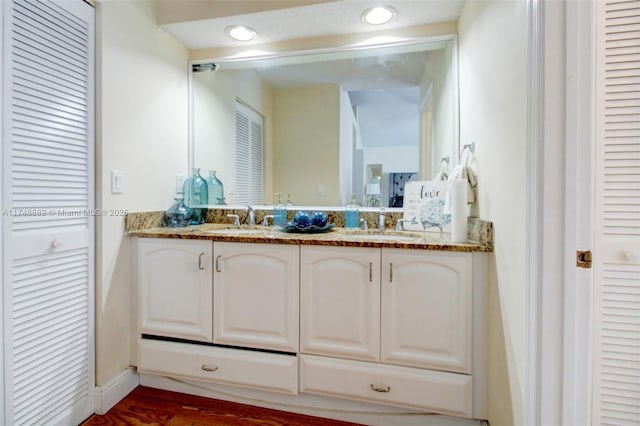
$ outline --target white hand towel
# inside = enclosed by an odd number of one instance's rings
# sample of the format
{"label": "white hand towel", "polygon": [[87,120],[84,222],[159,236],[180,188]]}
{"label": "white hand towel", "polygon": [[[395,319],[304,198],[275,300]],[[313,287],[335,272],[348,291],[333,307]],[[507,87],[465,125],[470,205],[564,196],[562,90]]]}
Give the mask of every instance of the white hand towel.
{"label": "white hand towel", "polygon": [[438,181],[447,181],[448,179],[447,169],[448,170],[449,157],[443,157],[440,167],[440,171],[435,175],[433,180]]}
{"label": "white hand towel", "polygon": [[477,183],[477,176],[474,170],[470,166],[473,159],[473,155],[471,151],[467,149],[464,149],[461,154],[461,158],[460,162],[452,171],[448,178],[448,189],[445,198],[444,212],[449,214],[452,213],[452,207],[451,194],[450,196],[452,182],[456,180],[467,180],[467,203],[470,204],[475,203],[476,199],[475,190]]}

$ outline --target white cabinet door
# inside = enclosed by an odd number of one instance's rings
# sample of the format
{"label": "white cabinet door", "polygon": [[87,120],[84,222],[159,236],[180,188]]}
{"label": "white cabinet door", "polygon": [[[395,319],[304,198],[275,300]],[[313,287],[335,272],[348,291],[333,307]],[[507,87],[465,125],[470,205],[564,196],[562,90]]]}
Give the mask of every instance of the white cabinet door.
{"label": "white cabinet door", "polygon": [[472,336],[471,319],[472,307],[471,278],[471,253],[439,253],[397,249],[382,249],[381,328],[381,362],[465,373],[471,373],[471,356]]}
{"label": "white cabinet door", "polygon": [[212,342],[212,243],[208,241],[153,239],[138,239],[138,281],[139,329],[140,333],[207,342]]}
{"label": "white cabinet door", "polygon": [[216,242],[214,246],[215,267],[214,282],[214,343],[294,352],[298,352],[299,247],[294,245],[256,244]]}
{"label": "white cabinet door", "polygon": [[380,310],[380,250],[375,248],[330,247],[322,246],[301,246],[301,253],[301,352],[310,354],[327,355],[354,359],[375,361],[379,360],[380,326],[379,318]]}

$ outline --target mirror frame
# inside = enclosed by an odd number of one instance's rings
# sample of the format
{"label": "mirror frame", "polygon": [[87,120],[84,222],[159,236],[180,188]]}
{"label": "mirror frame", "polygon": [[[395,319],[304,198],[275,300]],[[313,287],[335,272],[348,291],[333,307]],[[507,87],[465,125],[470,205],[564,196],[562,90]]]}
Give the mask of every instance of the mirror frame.
{"label": "mirror frame", "polygon": [[[383,49],[396,50],[405,47],[410,49],[420,45],[442,41],[452,41],[452,67],[454,71],[453,82],[453,97],[455,102],[454,115],[454,149],[456,157],[452,160],[457,163],[460,157],[460,106],[459,83],[458,44],[457,33],[410,38],[398,41],[379,42],[353,45],[343,45],[326,48],[308,49],[285,51],[270,53],[253,54],[250,50],[233,55],[207,59],[188,60],[188,171],[193,169],[195,162],[194,153],[195,149],[194,130],[194,98],[193,65],[213,63],[218,64],[232,64],[234,69],[252,68],[255,61],[271,61],[275,65],[294,64],[297,59],[303,56],[325,56],[329,59],[351,58],[354,54],[374,49]],[[295,206],[300,208],[343,211],[345,206]],[[210,205],[209,208],[243,208],[243,205]],[[388,212],[402,212],[403,208],[384,207]],[[363,207],[363,211],[377,211],[380,209]],[[263,208],[271,205],[264,205]]]}

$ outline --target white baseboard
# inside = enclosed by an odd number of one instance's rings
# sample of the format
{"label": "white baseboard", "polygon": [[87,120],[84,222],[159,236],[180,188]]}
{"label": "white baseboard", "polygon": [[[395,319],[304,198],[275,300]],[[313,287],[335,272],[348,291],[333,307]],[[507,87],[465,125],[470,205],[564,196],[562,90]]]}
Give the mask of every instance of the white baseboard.
{"label": "white baseboard", "polygon": [[129,367],[120,374],[103,386],[96,386],[94,395],[95,403],[95,413],[101,415],[106,413],[121,400],[139,385],[139,375],[134,367]]}

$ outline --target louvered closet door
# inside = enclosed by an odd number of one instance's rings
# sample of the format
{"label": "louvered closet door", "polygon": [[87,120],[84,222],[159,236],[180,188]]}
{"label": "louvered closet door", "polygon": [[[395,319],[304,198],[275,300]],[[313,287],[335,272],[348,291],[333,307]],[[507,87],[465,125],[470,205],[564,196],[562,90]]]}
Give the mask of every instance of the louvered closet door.
{"label": "louvered closet door", "polygon": [[93,148],[94,56],[94,8],[80,0],[4,0],[5,51],[3,149],[3,205],[12,214],[3,218],[4,254],[3,271],[4,275],[5,425],[77,424],[93,412],[94,366],[93,289],[94,281],[93,218],[88,210],[94,206]]}
{"label": "louvered closet door", "polygon": [[258,113],[237,100],[236,105],[236,169],[235,204],[255,204],[259,205],[264,203],[264,154],[263,117]]}
{"label": "louvered closet door", "polygon": [[640,425],[640,1],[596,1],[597,21],[596,134],[596,236],[594,274],[594,330],[593,425]]}

